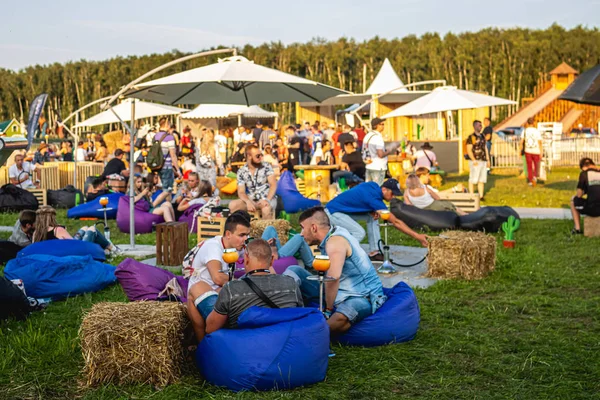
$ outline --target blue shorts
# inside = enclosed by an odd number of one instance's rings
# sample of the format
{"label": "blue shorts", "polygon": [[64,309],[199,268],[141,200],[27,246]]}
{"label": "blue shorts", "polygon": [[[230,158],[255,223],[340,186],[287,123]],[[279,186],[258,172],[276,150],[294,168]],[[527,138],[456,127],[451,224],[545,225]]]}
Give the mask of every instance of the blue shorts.
{"label": "blue shorts", "polygon": [[209,315],[213,310],[217,300],[218,295],[215,291],[210,291],[201,296],[196,299],[195,304],[198,311],[205,321]]}
{"label": "blue shorts", "polygon": [[347,317],[351,324],[355,324],[359,322],[368,316],[372,314],[372,304],[367,298],[363,297],[351,297],[335,306],[335,311]]}

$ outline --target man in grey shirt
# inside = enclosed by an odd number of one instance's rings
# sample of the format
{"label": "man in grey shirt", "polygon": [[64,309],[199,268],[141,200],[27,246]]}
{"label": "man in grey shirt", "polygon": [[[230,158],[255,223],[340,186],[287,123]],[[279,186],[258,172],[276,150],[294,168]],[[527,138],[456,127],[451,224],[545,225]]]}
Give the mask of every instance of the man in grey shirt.
{"label": "man in grey shirt", "polygon": [[[273,259],[271,248],[265,240],[255,239],[247,245],[244,259],[245,263],[246,277],[251,280],[270,301],[280,308],[303,307],[303,302],[300,290],[293,278],[287,276],[274,274],[271,266]],[[209,315],[206,322],[206,333],[208,334],[222,328],[237,328],[237,321],[242,312],[253,306],[270,307],[243,279],[226,283],[221,290],[213,310]]]}
{"label": "man in grey shirt", "polygon": [[8,240],[18,246],[23,247],[30,245],[34,229],[35,222],[36,218],[36,212],[31,210],[24,210],[19,213],[19,218],[16,222],[11,235]]}

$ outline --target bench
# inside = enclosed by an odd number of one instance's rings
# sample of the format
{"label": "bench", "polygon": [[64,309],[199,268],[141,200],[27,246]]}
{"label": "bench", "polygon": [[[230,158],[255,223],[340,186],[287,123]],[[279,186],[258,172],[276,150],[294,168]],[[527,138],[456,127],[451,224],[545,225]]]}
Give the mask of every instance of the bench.
{"label": "bench", "polygon": [[459,208],[467,213],[471,213],[480,210],[480,197],[478,194],[462,193],[441,193],[440,191],[439,195],[440,199],[449,201],[453,203],[457,208]]}
{"label": "bench", "polygon": [[584,236],[587,237],[600,237],[600,217],[596,217],[584,216],[583,220]]}
{"label": "bench", "polygon": [[46,189],[26,189],[35,196],[40,206],[44,206],[47,205],[47,193]]}

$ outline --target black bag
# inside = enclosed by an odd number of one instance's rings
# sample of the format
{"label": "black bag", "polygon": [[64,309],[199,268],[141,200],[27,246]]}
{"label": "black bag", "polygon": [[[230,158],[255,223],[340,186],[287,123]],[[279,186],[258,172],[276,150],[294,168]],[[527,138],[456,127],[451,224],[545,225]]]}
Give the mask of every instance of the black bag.
{"label": "black bag", "polygon": [[64,208],[69,209],[74,207],[84,202],[84,197],[82,192],[71,185],[67,185],[64,189],[58,190],[48,190],[47,194],[47,198],[48,204],[55,208]]}
{"label": "black bag", "polygon": [[19,212],[23,210],[37,210],[39,206],[38,200],[36,198],[32,193],[24,189],[15,186],[11,184],[6,184],[0,188],[0,212]]}
{"label": "black bag", "polygon": [[506,222],[511,215],[518,219],[520,218],[517,212],[510,207],[506,206],[500,207],[485,207],[473,213],[459,217],[459,228],[465,230],[490,232],[488,233],[499,232],[503,222]]}
{"label": "black bag", "polygon": [[29,302],[22,290],[5,277],[0,277],[0,320],[4,320],[12,317],[18,319],[25,319],[29,313],[31,309]]}
{"label": "black bag", "polygon": [[427,228],[432,231],[438,231],[458,228],[458,216],[456,213],[449,211],[437,211],[420,209],[414,206],[405,204],[401,201],[397,199],[392,199],[390,206],[391,213],[397,218],[401,220],[413,229],[423,229]]}

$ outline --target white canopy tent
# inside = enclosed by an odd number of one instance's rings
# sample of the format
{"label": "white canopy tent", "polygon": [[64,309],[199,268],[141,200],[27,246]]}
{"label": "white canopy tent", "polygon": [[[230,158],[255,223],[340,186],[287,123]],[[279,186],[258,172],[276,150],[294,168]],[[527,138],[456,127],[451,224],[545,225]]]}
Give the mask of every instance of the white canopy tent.
{"label": "white canopy tent", "polygon": [[115,123],[131,121],[132,109],[131,101],[135,101],[135,119],[137,120],[159,116],[179,114],[186,111],[185,109],[166,105],[146,102],[135,99],[126,99],[111,110],[104,111],[75,125],[74,128],[85,127],[90,127]]}
{"label": "white canopy tent", "polygon": [[389,113],[382,116],[384,119],[403,116],[411,116],[466,109],[471,109],[483,107],[508,105],[517,103],[511,100],[458,89],[453,86],[444,86],[436,88],[431,92],[405,105],[400,107]]}
{"label": "white canopy tent", "polygon": [[404,87],[404,84],[393,68],[388,58],[386,58],[378,73],[365,93],[371,95],[380,95],[386,93],[403,93],[408,92],[408,89]]}

